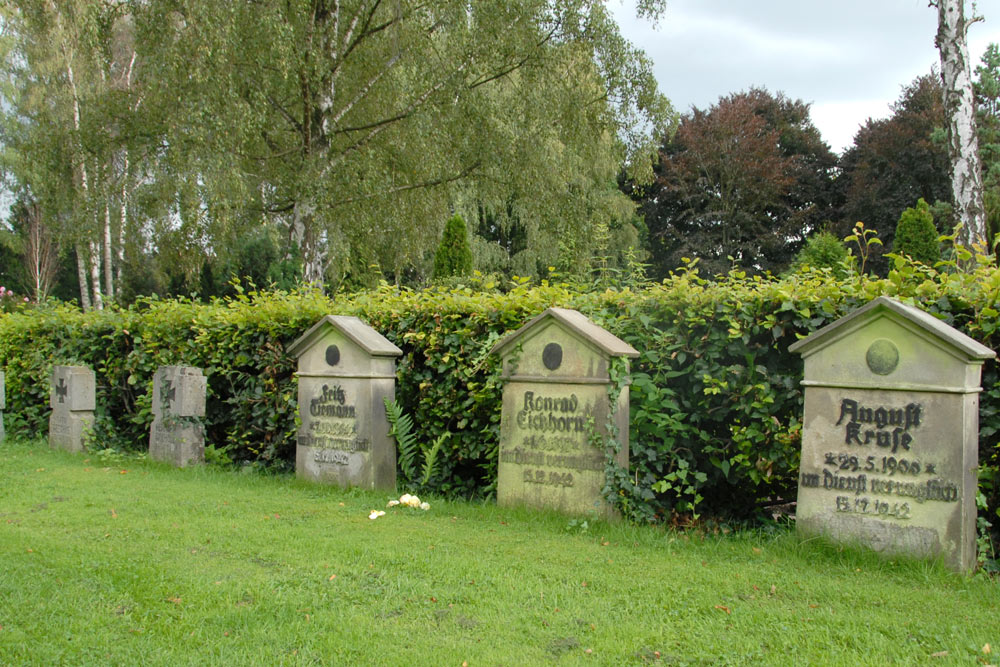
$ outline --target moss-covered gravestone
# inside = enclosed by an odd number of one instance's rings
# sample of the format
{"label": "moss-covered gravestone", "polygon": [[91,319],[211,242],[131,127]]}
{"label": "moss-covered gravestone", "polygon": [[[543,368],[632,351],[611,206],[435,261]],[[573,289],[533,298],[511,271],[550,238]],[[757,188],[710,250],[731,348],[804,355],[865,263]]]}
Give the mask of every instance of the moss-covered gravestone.
{"label": "moss-covered gravestone", "polygon": [[154,417],[150,431],[149,455],[151,459],[165,462],[180,467],[204,462],[204,428],[201,420],[205,416],[206,379],[200,368],[180,366],[162,366],[154,373],[152,406]]}
{"label": "moss-covered gravestone", "polygon": [[50,401],[51,413],[49,421],[49,442],[51,447],[75,452],[84,451],[86,440],[93,422],[96,397],[96,385],[94,373],[88,368],[80,366],[53,366],[50,382]]}
{"label": "moss-covered gravestone", "polygon": [[301,424],[297,434],[296,471],[298,476],[310,480],[364,488],[394,490],[396,483],[396,450],[386,415],[384,399],[395,400],[395,358],[401,355],[401,350],[357,317],[341,316],[326,316],[288,347],[288,352],[298,358],[298,401]]}
{"label": "moss-covered gravestone", "polygon": [[923,311],[882,296],[788,348],[804,357],[805,402],[796,522],[799,532],[825,535],[837,541],[859,543],[880,552],[925,557],[941,556],[950,567],[966,572],[975,565],[976,507],[980,375],[983,361],[995,356],[994,352]]}
{"label": "moss-covered gravestone", "polygon": [[[617,437],[615,460],[620,467],[628,466],[629,393],[627,384],[628,358],[639,356],[636,350],[573,309],[550,308],[498,343],[492,351],[502,356],[505,384],[503,392],[497,498],[499,505],[522,505],[554,509],[577,515],[593,513],[611,519],[616,514],[601,494],[606,480],[607,436]],[[620,358],[621,384],[616,388],[611,366]],[[608,433],[609,416],[614,428]]]}

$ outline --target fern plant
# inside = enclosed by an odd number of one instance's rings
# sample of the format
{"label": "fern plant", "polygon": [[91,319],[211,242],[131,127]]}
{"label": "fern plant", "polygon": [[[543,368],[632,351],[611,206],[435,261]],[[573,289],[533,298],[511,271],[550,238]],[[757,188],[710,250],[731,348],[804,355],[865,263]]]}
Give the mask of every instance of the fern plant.
{"label": "fern plant", "polygon": [[422,460],[420,486],[426,486],[434,476],[437,469],[438,457],[445,441],[451,434],[447,431],[439,436],[434,443],[427,447],[420,445],[414,432],[412,418],[404,412],[398,403],[384,398],[387,418],[391,426],[390,435],[396,439],[399,465],[405,479],[414,480],[417,475],[417,466],[418,454]]}
{"label": "fern plant", "polygon": [[415,460],[419,447],[413,429],[412,418],[402,410],[401,406],[395,401],[390,401],[387,396],[384,400],[387,418],[391,426],[390,435],[395,438],[399,455],[398,458],[399,464],[405,478],[413,479],[415,472]]}
{"label": "fern plant", "polygon": [[434,475],[439,454],[443,444],[447,437],[450,436],[450,432],[446,432],[440,435],[429,449],[424,451],[423,474],[421,481],[421,486],[426,486]]}

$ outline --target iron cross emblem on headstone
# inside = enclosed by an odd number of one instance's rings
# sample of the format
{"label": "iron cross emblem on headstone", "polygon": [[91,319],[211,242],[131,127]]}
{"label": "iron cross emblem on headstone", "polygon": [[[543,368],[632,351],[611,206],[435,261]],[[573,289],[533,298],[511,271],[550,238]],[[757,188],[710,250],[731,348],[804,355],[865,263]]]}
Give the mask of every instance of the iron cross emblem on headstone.
{"label": "iron cross emblem on headstone", "polygon": [[172,402],[176,396],[176,388],[172,387],[172,380],[164,380],[163,386],[161,391],[162,393],[162,399],[165,408],[169,410]]}
{"label": "iron cross emblem on headstone", "polygon": [[68,388],[65,384],[65,379],[60,376],[58,385],[55,388],[59,403],[64,403],[65,399],[68,394]]}

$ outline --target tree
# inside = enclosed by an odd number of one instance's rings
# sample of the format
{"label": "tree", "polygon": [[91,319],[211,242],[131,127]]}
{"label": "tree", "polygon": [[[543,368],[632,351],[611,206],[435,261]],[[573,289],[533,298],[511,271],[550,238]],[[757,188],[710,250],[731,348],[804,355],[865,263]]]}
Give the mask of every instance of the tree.
{"label": "tree", "polygon": [[974,97],[966,39],[969,25],[981,19],[974,17],[966,20],[964,0],[931,0],[930,4],[938,9],[938,30],[934,41],[940,53],[945,112],[947,121],[947,137],[953,205],[961,226],[955,242],[968,247],[978,242],[986,243],[987,238],[981,169],[974,106]]}
{"label": "tree", "polygon": [[441,278],[471,274],[473,260],[471,252],[466,224],[461,216],[456,214],[448,220],[444,229],[441,240],[434,258],[434,265],[433,274],[434,278]]}
{"label": "tree", "polygon": [[[372,265],[397,279],[429,276],[436,229],[449,210],[474,220],[485,210],[502,235],[515,226],[526,242],[512,256],[485,237],[475,244],[524,275],[556,263],[586,267],[594,250],[594,228],[626,226],[634,210],[613,184],[621,166],[639,166],[672,113],[655,84],[650,62],[621,37],[602,0],[443,0],[291,0],[279,3],[166,0],[159,2],[18,0],[0,5],[0,19],[15,48],[0,79],[0,128],[10,189],[39,203],[43,221],[64,247],[75,248],[81,305],[89,307],[111,297],[128,299],[143,291],[200,288],[203,263],[212,262],[214,274],[237,262],[241,238],[277,238],[282,262],[301,263],[308,283],[363,282]],[[662,12],[663,0],[644,0],[639,7],[646,15]]]}
{"label": "tree", "polygon": [[994,244],[1000,229],[1000,48],[995,44],[989,44],[981,59],[981,63],[976,69],[977,79],[974,83],[975,103],[977,114],[978,141],[980,152],[980,161],[983,174],[984,204],[986,215],[988,239]]}
{"label": "tree", "polygon": [[[363,0],[296,0],[280,3],[168,0],[150,5],[139,23],[160,96],[154,105],[175,110],[164,141],[169,160],[196,176],[202,207],[223,227],[257,216],[256,224],[280,226],[287,239],[286,251],[302,253],[305,280],[318,285],[375,264],[399,278],[408,266],[421,265],[440,213],[515,200],[532,235],[547,227],[568,236],[576,219],[586,223],[609,207],[627,208],[608,186],[627,151],[641,152],[640,130],[662,126],[670,107],[656,91],[650,64],[621,38],[603,3],[596,0],[435,2]],[[555,206],[575,199],[588,215],[559,217]],[[544,248],[545,237],[530,245]]]}
{"label": "tree", "polygon": [[925,200],[921,198],[917,203],[916,207],[904,209],[896,228],[893,252],[897,254],[907,255],[917,261],[928,265],[932,265],[939,260],[941,255],[937,229],[929,206]]}
{"label": "tree", "polygon": [[798,253],[792,266],[792,270],[798,270],[806,267],[830,269],[837,278],[842,279],[847,275],[845,264],[849,256],[846,245],[840,236],[827,229],[823,229],[810,236],[803,247]]}
{"label": "tree", "polygon": [[[951,189],[948,175],[948,155],[944,142],[938,139],[945,121],[940,80],[936,76],[926,75],[917,78],[903,90],[901,97],[892,107],[893,115],[886,119],[868,120],[855,136],[853,144],[840,159],[841,174],[836,181],[844,202],[838,219],[843,223],[837,231],[845,236],[857,220],[863,221],[868,229],[875,229],[887,248],[893,247],[896,224],[903,210],[922,197],[926,202],[951,202]],[[876,272],[883,272],[887,266],[877,250],[877,255],[871,260]]]}
{"label": "tree", "polygon": [[114,300],[122,262],[125,232],[125,205],[114,200],[125,195],[122,174],[128,171],[127,158],[122,160],[122,147],[127,135],[118,109],[120,97],[129,91],[135,57],[127,3],[122,0],[42,2],[19,0],[0,7],[0,21],[10,42],[5,55],[4,81],[0,89],[0,108],[5,116],[0,129],[4,149],[3,164],[13,189],[22,200],[33,202],[35,225],[25,229],[48,229],[62,245],[74,247],[80,303],[86,309],[103,307],[105,300]]}
{"label": "tree", "polygon": [[640,200],[648,229],[654,274],[663,275],[680,264],[682,257],[700,258],[702,267],[711,272],[725,272],[732,262],[751,271],[776,271],[788,266],[809,231],[816,228],[828,214],[832,201],[831,186],[835,159],[809,118],[808,105],[757,88],[725,97],[707,110],[696,109],[682,117],[676,133],[666,138],[661,146],[656,185],[647,189],[631,186],[632,195]]}

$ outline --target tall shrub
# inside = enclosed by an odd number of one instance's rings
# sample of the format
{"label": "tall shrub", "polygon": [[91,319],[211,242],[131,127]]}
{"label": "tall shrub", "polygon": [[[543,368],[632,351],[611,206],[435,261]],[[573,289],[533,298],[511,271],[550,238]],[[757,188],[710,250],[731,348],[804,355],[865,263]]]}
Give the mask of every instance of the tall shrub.
{"label": "tall shrub", "polygon": [[472,269],[472,254],[465,221],[460,215],[456,214],[447,221],[441,241],[435,255],[433,273],[433,278],[442,278],[465,275],[470,273]]}
{"label": "tall shrub", "polygon": [[839,278],[844,278],[847,273],[845,262],[849,256],[847,248],[841,238],[829,230],[821,230],[808,238],[804,247],[799,252],[793,264],[793,270],[799,270],[806,267],[819,269],[828,268]]}
{"label": "tall shrub", "polygon": [[916,207],[905,209],[897,224],[893,246],[893,252],[902,255],[906,255],[923,264],[932,265],[941,258],[938,234],[929,205],[924,199],[919,198]]}

